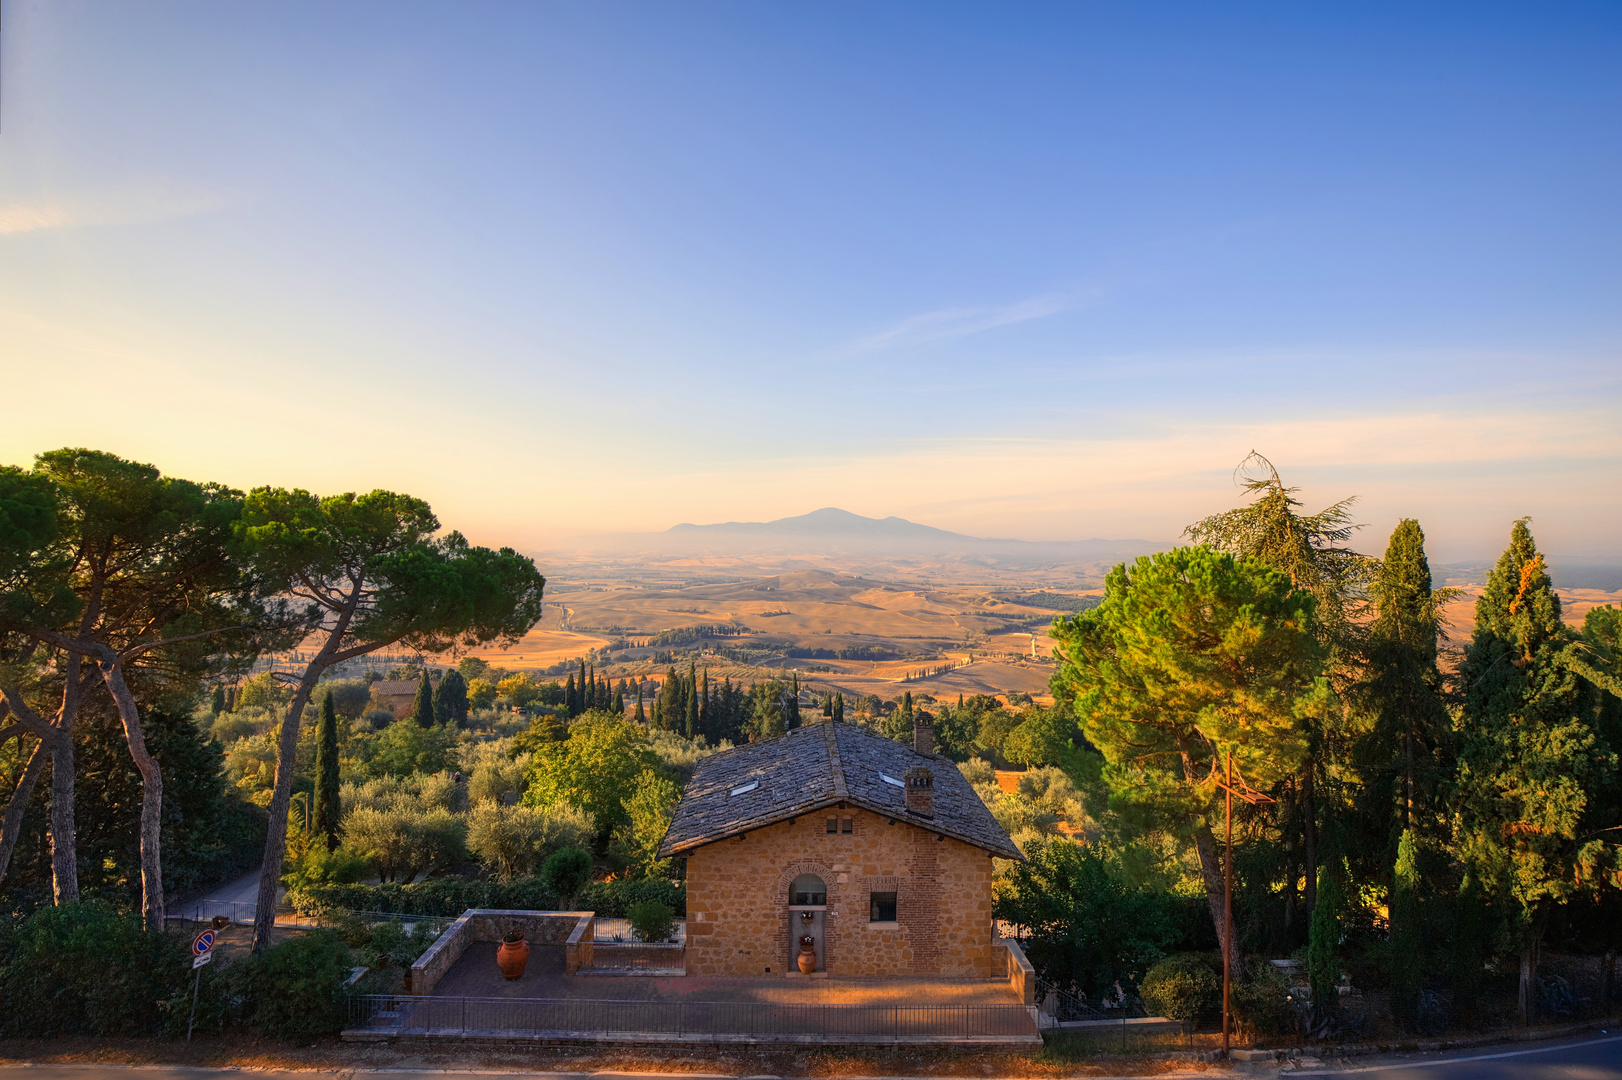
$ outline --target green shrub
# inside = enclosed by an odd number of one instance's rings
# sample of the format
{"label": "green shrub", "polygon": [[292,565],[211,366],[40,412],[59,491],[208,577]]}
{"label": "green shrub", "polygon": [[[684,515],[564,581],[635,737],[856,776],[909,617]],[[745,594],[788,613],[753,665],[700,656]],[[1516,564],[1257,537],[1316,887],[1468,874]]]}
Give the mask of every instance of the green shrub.
{"label": "green shrub", "polygon": [[1141,985],[1141,994],[1151,1013],[1183,1022],[1185,1032],[1191,1032],[1198,1019],[1220,1009],[1222,987],[1220,960],[1203,953],[1181,953],[1166,958],[1149,969]]}
{"label": "green shrub", "polygon": [[[344,911],[372,911],[455,918],[470,907],[527,910],[558,910],[562,901],[537,877],[521,877],[506,881],[482,880],[445,876],[410,885],[388,884],[313,885],[288,891],[287,901],[298,913],[308,916],[331,916]],[[685,885],[659,877],[592,882],[583,888],[576,899],[579,906],[605,917],[625,917],[632,904],[649,901],[665,902],[679,916],[685,912]]]}
{"label": "green shrub", "polygon": [[164,1027],[163,1003],[185,993],[190,963],[186,948],[179,940],[145,932],[138,916],[121,913],[105,902],[92,900],[40,909],[20,924],[8,928],[0,939],[0,1031],[11,1036],[87,1034],[97,1036],[156,1034]]}
{"label": "green shrub", "polygon": [[349,948],[336,932],[313,930],[232,965],[220,980],[227,1010],[259,1033],[286,1039],[303,1039],[340,1030],[345,1020],[344,988],[353,962]]}
{"label": "green shrub", "polygon": [[639,903],[656,902],[668,905],[678,917],[685,914],[685,885],[663,878],[639,878],[592,882],[580,893],[579,902],[583,909],[591,910],[604,917],[628,917],[631,906]]}
{"label": "green shrub", "polygon": [[1259,960],[1251,964],[1245,978],[1233,985],[1231,1005],[1237,1023],[1256,1037],[1275,1037],[1291,1033],[1296,1025],[1296,1015],[1288,979],[1272,964]]}
{"label": "green shrub", "polygon": [[541,868],[541,880],[555,895],[567,903],[578,896],[591,879],[592,865],[591,855],[580,848],[571,846],[559,849],[546,859]]}
{"label": "green shrub", "polygon": [[674,924],[674,912],[670,905],[655,900],[635,903],[629,907],[627,915],[635,935],[642,942],[661,942],[670,938]]}

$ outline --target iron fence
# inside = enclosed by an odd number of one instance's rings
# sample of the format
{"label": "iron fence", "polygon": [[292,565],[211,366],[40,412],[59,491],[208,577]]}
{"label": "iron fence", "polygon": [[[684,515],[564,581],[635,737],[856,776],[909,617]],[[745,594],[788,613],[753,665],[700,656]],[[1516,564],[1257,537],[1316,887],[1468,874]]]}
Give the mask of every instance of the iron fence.
{"label": "iron fence", "polygon": [[655,943],[624,943],[596,941],[593,945],[593,957],[590,970],[631,970],[682,969],[684,965],[684,947],[679,944]]}
{"label": "iron fence", "polygon": [[896,1037],[972,1037],[1036,1035],[1038,1029],[1030,1010],[1021,1005],[862,1005],[737,1002],[650,1001],[387,995],[352,995],[348,1000],[348,1027],[395,1034],[448,1035],[483,1033],[539,1033],[588,1038],[619,1033],[693,1035]]}

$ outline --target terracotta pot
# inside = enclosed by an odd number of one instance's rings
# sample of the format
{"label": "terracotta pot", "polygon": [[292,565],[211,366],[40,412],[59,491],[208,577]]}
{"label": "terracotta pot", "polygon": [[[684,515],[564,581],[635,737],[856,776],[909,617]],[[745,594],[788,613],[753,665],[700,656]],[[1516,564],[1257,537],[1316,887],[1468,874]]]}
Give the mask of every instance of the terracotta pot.
{"label": "terracotta pot", "polygon": [[497,953],[497,963],[506,980],[511,981],[518,979],[524,974],[530,954],[530,944],[520,935],[512,935],[504,940]]}
{"label": "terracotta pot", "polygon": [[814,942],[810,937],[802,938],[800,952],[797,958],[798,967],[803,974],[812,974],[816,968],[816,958]]}

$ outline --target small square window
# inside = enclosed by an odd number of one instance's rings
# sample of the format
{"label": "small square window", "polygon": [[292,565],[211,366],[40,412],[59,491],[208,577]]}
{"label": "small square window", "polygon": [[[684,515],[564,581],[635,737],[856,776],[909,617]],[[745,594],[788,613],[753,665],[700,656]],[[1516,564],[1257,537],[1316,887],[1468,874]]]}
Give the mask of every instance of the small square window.
{"label": "small square window", "polygon": [[852,834],[853,830],[854,819],[849,817],[840,819],[840,832],[844,834]]}
{"label": "small square window", "polygon": [[893,892],[883,893],[875,892],[870,894],[870,922],[897,922],[897,894]]}
{"label": "small square window", "polygon": [[831,835],[837,833],[837,819],[831,817],[826,819],[826,832]]}

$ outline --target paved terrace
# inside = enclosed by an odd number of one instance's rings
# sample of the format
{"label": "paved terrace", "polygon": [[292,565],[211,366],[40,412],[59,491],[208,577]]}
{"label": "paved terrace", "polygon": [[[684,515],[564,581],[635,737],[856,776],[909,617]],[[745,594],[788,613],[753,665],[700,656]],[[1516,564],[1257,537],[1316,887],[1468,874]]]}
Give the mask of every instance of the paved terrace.
{"label": "paved terrace", "polygon": [[508,983],[502,976],[495,961],[497,943],[474,942],[433,989],[433,996],[532,998],[575,998],[600,1000],[873,1005],[1015,1005],[1022,1004],[1007,980],[916,977],[882,978],[779,976],[745,977],[566,975],[564,949],[560,946],[533,946],[524,977]]}
{"label": "paved terrace", "polygon": [[444,971],[430,994],[355,998],[345,1041],[465,1042],[515,1044],[581,1042],[647,1045],[788,1044],[906,1045],[1039,1045],[1036,1011],[1023,1004],[1009,980],[940,978],[847,978],[835,976],[723,977],[567,974],[568,946],[533,945],[525,975],[509,983],[496,966],[496,943],[475,941]]}

